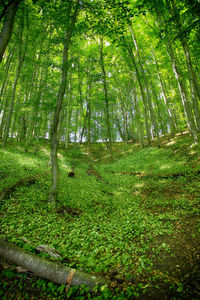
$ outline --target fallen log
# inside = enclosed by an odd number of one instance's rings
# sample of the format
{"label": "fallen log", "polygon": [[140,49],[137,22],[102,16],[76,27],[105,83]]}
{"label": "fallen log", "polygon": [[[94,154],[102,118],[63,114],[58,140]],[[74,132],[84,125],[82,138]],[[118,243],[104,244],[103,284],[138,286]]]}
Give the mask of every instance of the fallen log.
{"label": "fallen log", "polygon": [[0,239],[0,256],[1,256],[18,265],[32,272],[41,277],[49,280],[54,282],[58,284],[66,284],[66,290],[68,290],[70,286],[75,286],[79,285],[84,284],[92,290],[96,285],[101,286],[108,285],[108,280],[94,276],[83,272],[78,270],[72,269],[57,262],[53,262],[40,257],[30,253],[10,243],[9,243],[2,239]]}

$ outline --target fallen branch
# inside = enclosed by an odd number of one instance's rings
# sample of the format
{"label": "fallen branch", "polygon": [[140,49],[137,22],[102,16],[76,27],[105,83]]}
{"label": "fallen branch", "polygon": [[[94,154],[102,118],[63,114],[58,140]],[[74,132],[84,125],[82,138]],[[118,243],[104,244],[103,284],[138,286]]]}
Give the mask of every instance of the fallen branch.
{"label": "fallen branch", "polygon": [[[36,247],[35,248],[37,252],[42,252],[46,253],[50,256],[56,258],[61,258],[61,256],[59,252],[55,249],[54,248],[49,246],[50,245],[46,245],[42,244],[43,245],[39,245]],[[33,245],[34,247],[34,243],[23,237],[21,238],[23,242],[30,244],[28,245]]]}
{"label": "fallen branch", "polygon": [[175,178],[183,176],[193,175],[197,175],[200,174],[200,170],[196,170],[198,171],[188,172],[180,172],[169,174],[151,174],[140,172],[117,172],[111,171],[110,173],[116,174],[136,176],[147,177],[156,177],[165,179],[170,178]]}
{"label": "fallen branch", "polygon": [[89,175],[95,176],[97,180],[102,181],[103,178],[102,177],[100,173],[95,170],[92,164],[90,164],[90,165],[86,172],[87,174],[87,175],[91,176]]}
{"label": "fallen branch", "polygon": [[4,190],[0,191],[0,201],[4,199],[5,198],[7,198],[10,194],[14,192],[16,188],[23,185],[24,186],[26,186],[34,184],[38,178],[42,175],[46,174],[50,171],[46,172],[45,172],[41,174],[41,173],[35,175],[24,179],[22,179],[17,182],[9,187],[5,188]]}
{"label": "fallen branch", "polygon": [[2,239],[0,239],[0,255],[5,258],[14,263],[38,275],[43,278],[47,279],[54,282],[58,284],[66,284],[66,290],[70,286],[74,286],[84,284],[88,286],[91,290],[97,285],[101,286],[109,284],[107,280],[73,269],[56,262],[49,261],[43,258],[39,257],[24,250],[10,243],[9,243]]}
{"label": "fallen branch", "polygon": [[60,252],[59,254],[58,251],[51,247],[47,245],[45,245],[41,244],[43,245],[39,245],[36,247],[36,251],[41,252],[47,253],[48,254],[52,257],[57,258],[61,258]]}
{"label": "fallen branch", "polygon": [[135,175],[146,176],[148,175],[141,172],[119,172],[111,171],[111,173],[115,174],[130,175]]}

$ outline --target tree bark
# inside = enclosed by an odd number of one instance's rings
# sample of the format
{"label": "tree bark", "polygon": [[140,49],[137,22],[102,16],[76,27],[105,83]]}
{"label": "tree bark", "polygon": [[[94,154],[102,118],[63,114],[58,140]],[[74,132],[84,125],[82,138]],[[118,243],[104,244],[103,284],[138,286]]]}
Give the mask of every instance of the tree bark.
{"label": "tree bark", "polygon": [[151,98],[148,86],[148,84],[144,70],[141,58],[139,49],[137,43],[136,38],[130,26],[129,28],[132,38],[133,39],[136,50],[139,63],[142,74],[143,82],[144,80],[144,85],[146,89],[147,100],[149,108],[151,122],[153,126],[153,129],[157,138],[158,145],[159,143],[160,145],[160,141],[158,125],[156,120]]}
{"label": "tree bark", "polygon": [[138,100],[136,92],[136,91],[133,87],[133,97],[135,109],[135,114],[137,127],[138,137],[139,135],[140,148],[144,148],[144,131],[143,124],[141,120],[141,114],[140,109],[138,104]]}
{"label": "tree bark", "polygon": [[58,284],[66,284],[66,292],[70,286],[75,286],[83,284],[89,286],[91,291],[96,285],[103,286],[108,284],[107,280],[73,269],[56,262],[49,261],[45,259],[32,254],[7,242],[0,238],[0,255],[14,263],[19,265],[24,268],[29,270],[39,276],[54,282]]}
{"label": "tree bark", "polygon": [[172,64],[174,73],[177,80],[178,85],[181,97],[184,110],[187,122],[188,128],[193,138],[194,142],[197,142],[197,134],[196,127],[192,110],[191,105],[191,104],[188,99],[187,92],[184,82],[182,78],[183,77],[180,69],[178,63],[178,61],[173,49],[171,40],[170,40],[169,36],[167,36],[167,40],[168,52],[171,59]]}
{"label": "tree bark", "polygon": [[153,49],[152,47],[152,52],[153,56],[157,71],[161,87],[162,94],[164,101],[164,102],[166,106],[169,120],[170,125],[170,129],[172,136],[174,136],[176,131],[176,128],[175,123],[173,118],[173,114],[169,106],[169,105],[166,94],[164,85],[161,73],[159,69],[159,66],[154,53]]}
{"label": "tree bark", "polygon": [[57,159],[58,137],[58,127],[60,115],[61,107],[62,109],[63,98],[65,93],[67,81],[68,65],[68,55],[72,34],[74,30],[75,25],[78,12],[79,4],[79,0],[76,0],[73,15],[71,16],[72,6],[70,6],[68,13],[68,17],[70,18],[71,17],[71,21],[69,25],[69,28],[67,28],[64,47],[63,53],[62,74],[62,78],[58,94],[57,101],[55,108],[53,122],[51,129],[51,163],[52,179],[52,183],[49,194],[49,202],[51,202],[54,206],[55,204],[57,199],[58,189],[58,164]]}
{"label": "tree bark", "polygon": [[21,50],[20,49],[19,60],[18,65],[15,78],[12,89],[12,95],[10,104],[7,118],[6,123],[6,124],[3,141],[3,147],[5,147],[7,142],[8,136],[9,138],[9,133],[11,121],[12,116],[13,112],[14,104],[15,99],[16,91],[17,86],[20,74],[24,62],[25,56],[25,51],[22,56],[21,54]]}
{"label": "tree bark", "polygon": [[110,124],[109,108],[108,91],[107,84],[107,80],[105,68],[104,64],[103,47],[103,37],[101,37],[100,40],[100,48],[99,46],[100,52],[100,63],[103,75],[103,82],[104,92],[106,108],[106,120],[107,132],[108,144],[110,152],[111,158],[113,158],[112,143],[111,131]]}
{"label": "tree bark", "polygon": [[141,77],[139,73],[138,67],[137,67],[134,55],[132,49],[132,47],[127,46],[124,39],[124,42],[126,49],[128,52],[130,57],[133,64],[133,66],[136,72],[136,77],[139,84],[139,86],[142,98],[143,106],[144,110],[145,124],[146,133],[147,137],[147,141],[148,145],[151,145],[151,141],[150,130],[148,118],[148,111],[146,98],[143,86],[141,81]]}
{"label": "tree bark", "polygon": [[68,98],[66,110],[66,117],[67,117],[66,121],[66,125],[65,142],[65,146],[67,150],[69,148],[70,138],[70,128],[72,113],[72,106],[71,108],[72,100],[72,79],[70,75],[69,83]]}
{"label": "tree bark", "polygon": [[17,11],[18,5],[20,1],[15,0],[17,1],[12,1],[7,7],[4,13],[4,22],[0,35],[0,62],[2,61],[4,52],[5,52],[6,47],[9,42],[12,33],[14,22],[15,16]]}
{"label": "tree bark", "polygon": [[200,113],[198,99],[198,97],[200,102],[200,86],[195,73],[192,62],[189,48],[186,35],[183,28],[181,19],[178,11],[176,6],[176,2],[174,0],[170,1],[172,6],[172,9],[169,2],[168,0],[167,0],[168,6],[171,12],[172,17],[174,18],[178,33],[179,33],[179,37],[184,51],[185,57],[188,73],[190,85],[191,94],[193,103],[194,113],[198,130],[200,134]]}
{"label": "tree bark", "polygon": [[9,54],[6,60],[5,66],[5,70],[4,77],[2,79],[2,83],[0,93],[0,115],[3,107],[4,97],[8,82],[8,74],[10,69],[13,56],[14,52],[14,50],[12,50]]}

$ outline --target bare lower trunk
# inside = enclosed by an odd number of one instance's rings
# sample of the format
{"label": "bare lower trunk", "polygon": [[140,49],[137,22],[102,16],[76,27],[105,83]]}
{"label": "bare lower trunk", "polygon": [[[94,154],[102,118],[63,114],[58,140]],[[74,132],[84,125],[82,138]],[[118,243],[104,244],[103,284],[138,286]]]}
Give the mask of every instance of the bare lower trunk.
{"label": "bare lower trunk", "polygon": [[68,13],[68,18],[69,20],[71,17],[71,21],[68,28],[67,28],[65,41],[63,53],[62,76],[62,78],[58,94],[57,102],[55,108],[53,122],[51,129],[51,163],[52,179],[52,183],[48,198],[49,202],[55,205],[57,199],[58,189],[58,164],[57,159],[58,137],[58,127],[60,115],[61,107],[62,109],[63,98],[65,93],[67,81],[68,63],[68,55],[70,43],[73,31],[75,26],[78,10],[79,4],[79,0],[77,0],[74,8],[73,15],[71,15],[72,8],[70,5]]}
{"label": "bare lower trunk", "polygon": [[172,0],[171,1],[167,0],[166,3],[167,1],[168,8],[172,16],[175,23],[176,28],[179,35],[180,40],[183,47],[187,67],[191,93],[193,105],[194,113],[194,117],[196,121],[198,132],[200,132],[200,113],[198,99],[198,97],[200,101],[200,86],[195,73],[192,63],[190,52],[187,40],[187,37],[185,33],[180,15],[176,5],[176,1]]}
{"label": "bare lower trunk", "polygon": [[150,130],[148,118],[148,110],[146,98],[143,86],[141,81],[141,77],[137,66],[136,63],[134,55],[132,51],[132,48],[127,45],[126,45],[125,41],[124,41],[126,48],[130,56],[131,60],[133,64],[133,66],[136,72],[136,76],[139,86],[142,98],[143,106],[144,110],[145,124],[146,133],[147,137],[147,141],[148,145],[151,145],[151,141]]}
{"label": "bare lower trunk", "polygon": [[0,113],[1,113],[3,106],[5,92],[8,84],[8,75],[10,68],[11,64],[14,51],[12,51],[9,55],[6,61],[5,68],[5,74],[3,80],[3,82],[1,86],[0,95]]}
{"label": "bare lower trunk", "polygon": [[166,106],[169,120],[170,125],[170,129],[172,136],[174,136],[176,131],[175,123],[173,118],[173,114],[169,106],[169,105],[166,94],[164,85],[161,73],[160,72],[157,60],[156,59],[153,49],[152,47],[152,52],[154,60],[156,66],[159,79],[161,87],[163,99],[164,99],[164,102]]}
{"label": "bare lower trunk", "polygon": [[180,70],[177,59],[174,52],[170,38],[168,36],[167,40],[168,46],[168,50],[171,60],[173,68],[174,73],[177,80],[178,85],[181,97],[184,110],[187,122],[188,128],[193,138],[194,142],[197,142],[197,133],[194,118],[191,106],[191,104],[188,99],[187,94],[186,88],[182,78],[181,70]]}
{"label": "bare lower trunk", "polygon": [[7,142],[8,136],[9,138],[9,133],[11,121],[12,116],[13,112],[15,98],[17,85],[19,78],[22,66],[23,66],[23,64],[25,56],[19,58],[19,62],[17,70],[16,75],[13,86],[12,91],[12,95],[10,105],[6,122],[6,126],[4,136],[3,143],[3,147],[5,147]]}
{"label": "bare lower trunk", "polygon": [[133,96],[135,107],[136,120],[138,136],[139,136],[140,146],[142,148],[144,148],[144,130],[143,125],[141,121],[141,114],[140,109],[138,104],[138,100],[137,96],[136,91],[137,90],[133,89]]}
{"label": "bare lower trunk", "polygon": [[186,59],[187,66],[188,70],[190,85],[191,92],[193,104],[194,113],[198,130],[200,134],[200,114],[198,98],[199,98],[200,101],[200,90],[198,81],[192,65],[189,48],[187,44],[187,43],[186,39],[182,39],[182,43]]}
{"label": "bare lower trunk", "polygon": [[155,115],[152,103],[152,101],[149,90],[148,85],[148,84],[144,70],[141,58],[139,49],[137,43],[135,35],[134,35],[132,30],[130,26],[129,28],[130,32],[134,42],[140,67],[142,74],[142,76],[144,84],[146,91],[146,98],[148,103],[150,115],[151,122],[153,126],[153,131],[154,131],[157,138],[158,145],[159,143],[160,145],[160,141],[159,132],[158,126]]}
{"label": "bare lower trunk", "polygon": [[108,145],[110,152],[111,158],[113,157],[112,144],[111,130],[110,123],[110,115],[109,108],[108,91],[107,82],[106,73],[104,65],[103,48],[103,38],[101,38],[100,51],[100,62],[103,75],[103,80],[104,92],[106,108],[105,110],[106,112],[106,121],[107,131]]}

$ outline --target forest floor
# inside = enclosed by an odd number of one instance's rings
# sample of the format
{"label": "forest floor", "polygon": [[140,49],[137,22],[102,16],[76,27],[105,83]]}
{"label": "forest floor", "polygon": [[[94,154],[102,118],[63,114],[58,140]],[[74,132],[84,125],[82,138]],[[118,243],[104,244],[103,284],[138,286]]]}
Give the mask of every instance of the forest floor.
{"label": "forest floor", "polygon": [[[170,138],[163,138],[160,149],[154,145],[140,150],[138,145],[118,143],[113,144],[114,159],[112,162],[105,144],[82,145],[79,149],[71,147],[67,152],[61,144],[59,151],[60,182],[57,207],[53,208],[47,201],[48,193],[51,182],[50,169],[48,165],[50,148],[48,142],[42,142],[30,148],[28,153],[24,152],[23,146],[11,142],[6,149],[0,149],[0,207],[1,229],[0,236],[34,254],[36,245],[44,244],[55,248],[61,255],[60,261],[68,266],[109,279],[111,283],[109,287],[105,287],[89,292],[86,287],[71,287],[67,295],[64,288],[40,278],[29,272],[23,273],[17,272],[16,268],[4,260],[0,259],[0,298],[5,299],[161,299],[200,299],[200,163],[200,150],[198,146],[193,145],[188,133]],[[67,177],[70,170],[74,171],[75,177]],[[48,258],[48,254],[38,254]]]}

